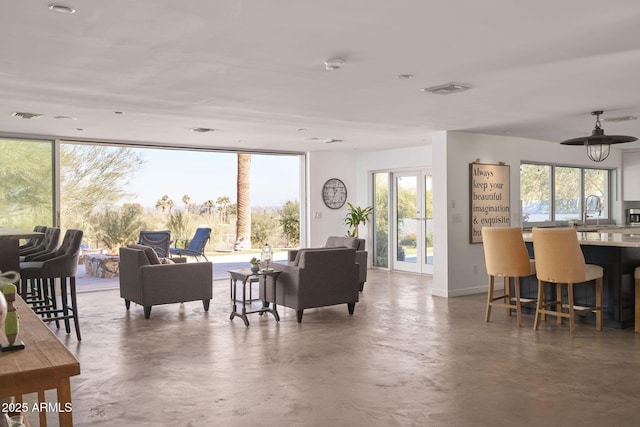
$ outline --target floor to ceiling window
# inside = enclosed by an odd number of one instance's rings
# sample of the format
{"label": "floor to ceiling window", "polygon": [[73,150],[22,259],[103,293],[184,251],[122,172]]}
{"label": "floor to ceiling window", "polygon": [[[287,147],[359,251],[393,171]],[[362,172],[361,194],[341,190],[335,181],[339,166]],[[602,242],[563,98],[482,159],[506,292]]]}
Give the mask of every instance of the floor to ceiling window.
{"label": "floor to ceiling window", "polygon": [[[85,232],[85,246],[116,252],[118,246],[136,239],[140,229],[171,229],[174,240],[190,239],[198,226],[207,225],[214,229],[209,249],[233,250],[236,242],[237,199],[239,154],[234,152],[162,148],[9,138],[0,139],[0,226],[31,230],[35,225],[56,225],[65,228],[79,228]],[[299,246],[301,225],[300,202],[303,197],[304,155],[251,153],[248,157],[250,220],[248,240],[253,247],[260,247],[266,243],[276,247],[294,247]]]}
{"label": "floor to ceiling window", "polygon": [[36,225],[52,226],[54,222],[54,155],[54,141],[5,138],[0,138],[0,226],[31,230]]}
{"label": "floor to ceiling window", "polygon": [[[233,250],[237,240],[238,203],[238,154],[231,152],[121,146],[98,144],[60,143],[61,223],[66,227],[85,229],[86,243],[92,248],[101,247],[114,253],[120,245],[136,240],[140,229],[170,229],[174,240],[182,241],[191,238],[197,227],[205,226],[213,228],[208,250]],[[301,181],[303,162],[300,155],[290,154],[282,155],[252,153],[248,160],[249,178],[250,230],[245,247],[260,247],[267,243],[275,247],[294,247],[299,245]]]}

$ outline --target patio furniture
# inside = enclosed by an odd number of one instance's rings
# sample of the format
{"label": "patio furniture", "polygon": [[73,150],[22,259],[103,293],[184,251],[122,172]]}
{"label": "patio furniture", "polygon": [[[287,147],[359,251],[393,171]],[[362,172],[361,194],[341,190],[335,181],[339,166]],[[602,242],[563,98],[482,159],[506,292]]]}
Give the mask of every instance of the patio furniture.
{"label": "patio furniture", "polygon": [[169,251],[171,240],[171,231],[169,230],[150,231],[149,229],[140,231],[138,244],[139,244],[151,247],[156,251],[158,257],[164,258],[169,256]]}
{"label": "patio furniture", "polygon": [[161,264],[155,252],[152,248],[141,245],[132,245],[120,248],[120,295],[125,301],[126,310],[129,310],[131,301],[143,306],[145,319],[149,319],[152,306],[164,304],[181,303],[189,301],[202,300],[204,310],[208,311],[212,294],[212,276],[213,266],[211,262]]}
{"label": "patio furniture", "polygon": [[187,248],[176,248],[178,247],[170,248],[169,251],[171,256],[176,255],[180,256],[195,257],[198,262],[201,255],[207,262],[208,260],[205,254],[205,249],[206,245],[210,239],[211,232],[211,228],[197,228],[193,238],[191,239]]}

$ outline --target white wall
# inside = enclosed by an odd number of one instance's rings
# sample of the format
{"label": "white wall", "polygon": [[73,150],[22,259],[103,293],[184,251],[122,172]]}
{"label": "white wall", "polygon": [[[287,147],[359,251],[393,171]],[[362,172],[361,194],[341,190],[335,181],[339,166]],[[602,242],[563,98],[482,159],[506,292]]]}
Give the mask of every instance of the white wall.
{"label": "white wall", "polygon": [[[356,176],[358,193],[357,198],[357,203],[361,206],[373,206],[374,202],[373,197],[373,185],[370,175],[373,172],[381,172],[390,170],[407,169],[417,169],[431,166],[432,160],[432,149],[431,145],[426,145],[422,146],[362,153],[357,154],[356,167]],[[366,230],[360,229],[360,236],[366,239],[368,249],[371,253],[373,249],[371,239],[367,238],[371,235],[372,225],[367,223]]]}
{"label": "white wall", "polygon": [[[510,137],[491,136],[456,132],[447,132],[446,137],[434,138],[434,185],[440,177],[436,173],[436,165],[446,164],[446,190],[440,185],[434,188],[434,205],[446,206],[447,215],[444,219],[441,215],[434,218],[434,229],[447,229],[447,247],[440,248],[434,234],[434,252],[436,261],[443,250],[447,253],[447,261],[445,265],[437,264],[434,276],[434,294],[445,296],[456,296],[474,293],[486,292],[486,274],[482,244],[469,244],[469,163],[479,158],[481,163],[495,164],[501,161],[510,166],[511,198],[511,216],[512,226],[520,225],[519,186],[519,166],[521,161],[535,161],[580,166],[596,166],[586,155],[586,150],[582,147],[562,146],[556,143]],[[621,152],[612,148],[610,157],[604,162],[596,165],[606,167],[619,168],[621,164]],[[620,217],[620,203],[619,191],[615,191],[617,195],[614,210],[616,219]],[[459,216],[463,222],[453,222],[454,215]],[[442,190],[436,194],[436,188]],[[441,223],[446,217],[446,223]]]}
{"label": "white wall", "polygon": [[[486,274],[482,244],[469,244],[469,164],[479,158],[481,163],[497,163],[501,161],[510,166],[511,190],[511,215],[512,225],[520,225],[519,186],[519,166],[522,161],[543,162],[579,166],[597,166],[585,156],[587,151],[582,147],[562,146],[556,143],[503,136],[493,136],[443,131],[432,134],[431,145],[354,154],[320,152],[308,154],[308,166],[309,176],[307,189],[308,223],[310,230],[310,246],[321,246],[328,235],[345,235],[346,229],[343,219],[347,209],[331,210],[325,206],[321,198],[321,187],[328,178],[337,177],[344,181],[348,190],[348,201],[363,206],[372,205],[369,174],[373,171],[418,168],[431,166],[434,178],[434,260],[433,295],[447,297],[486,292]],[[618,222],[622,221],[622,206],[619,182],[622,157],[620,150],[612,148],[610,157],[598,166],[618,169],[614,185],[615,190],[612,217]],[[313,218],[314,212],[319,212],[323,217]],[[366,239],[369,231],[360,229]]]}
{"label": "white wall", "polygon": [[306,247],[318,247],[324,245],[329,235],[345,236],[348,228],[343,222],[347,211],[346,203],[341,209],[329,209],[322,200],[322,187],[329,178],[337,178],[343,181],[347,189],[347,201],[353,204],[358,202],[358,194],[356,180],[356,155],[351,153],[337,152],[312,152],[307,154],[307,171],[308,171],[306,208],[307,218],[307,232],[309,237]]}

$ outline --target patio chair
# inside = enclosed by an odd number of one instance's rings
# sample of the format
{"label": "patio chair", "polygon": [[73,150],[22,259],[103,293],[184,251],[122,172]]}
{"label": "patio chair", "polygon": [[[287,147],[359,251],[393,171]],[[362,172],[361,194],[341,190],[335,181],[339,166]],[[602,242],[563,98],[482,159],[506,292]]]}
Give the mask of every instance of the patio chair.
{"label": "patio chair", "polygon": [[141,230],[139,235],[139,239],[138,244],[152,247],[156,252],[158,257],[165,258],[169,256],[169,249],[171,241],[171,230],[161,230],[157,231]]}
{"label": "patio chair", "polygon": [[210,240],[211,228],[197,228],[194,235],[187,248],[179,248],[175,247],[169,249],[171,256],[176,255],[178,256],[195,257],[198,262],[201,255],[207,262],[208,260],[205,254],[205,247],[208,241]]}

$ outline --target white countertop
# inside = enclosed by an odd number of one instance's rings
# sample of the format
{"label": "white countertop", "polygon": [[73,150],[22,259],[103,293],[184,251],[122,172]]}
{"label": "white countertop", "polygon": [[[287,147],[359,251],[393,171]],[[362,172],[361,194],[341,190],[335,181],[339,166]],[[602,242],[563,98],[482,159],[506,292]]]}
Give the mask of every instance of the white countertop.
{"label": "white countertop", "polygon": [[[616,247],[640,247],[640,228],[637,234],[631,234],[624,230],[620,230],[621,232],[615,232],[612,230],[608,232],[577,232],[578,240],[581,245],[607,246]],[[533,240],[531,232],[523,232],[523,237],[526,242],[532,242]]]}

